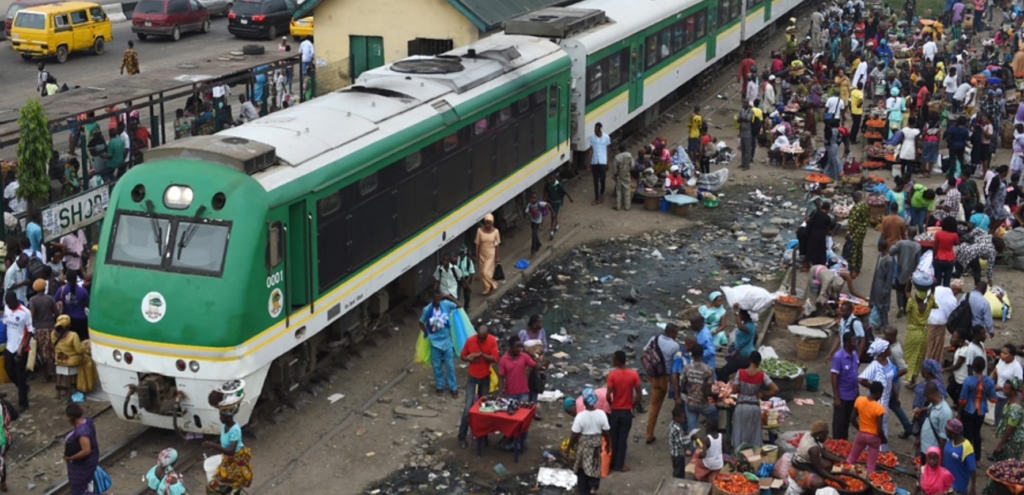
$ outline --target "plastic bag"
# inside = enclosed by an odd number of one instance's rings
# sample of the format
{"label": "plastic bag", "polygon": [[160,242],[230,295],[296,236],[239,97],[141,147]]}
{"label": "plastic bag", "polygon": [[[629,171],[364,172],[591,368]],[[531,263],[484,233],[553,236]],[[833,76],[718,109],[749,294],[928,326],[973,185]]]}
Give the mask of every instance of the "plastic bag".
{"label": "plastic bag", "polygon": [[429,365],[431,361],[431,344],[422,331],[419,334],[416,344],[414,357],[414,361],[425,365]]}
{"label": "plastic bag", "polygon": [[728,179],[729,173],[728,168],[719,168],[721,169],[703,175],[698,179],[697,184],[698,188],[705,188],[712,192],[718,192],[723,188]]}
{"label": "plastic bag", "polygon": [[612,456],[610,452],[610,448],[608,448],[606,439],[602,438],[601,461],[601,478],[607,478],[610,472],[612,459]]}
{"label": "plastic bag", "polygon": [[760,313],[772,305],[774,301],[772,294],[763,288],[751,285],[742,285],[732,287],[722,286],[720,289],[725,297],[729,305],[738,304],[741,309],[755,313]]}
{"label": "plastic bag", "polygon": [[456,356],[460,355],[463,347],[468,338],[476,334],[475,330],[469,317],[463,308],[459,308],[453,311],[450,316],[452,335]]}
{"label": "plastic bag", "polygon": [[490,368],[489,389],[489,393],[495,393],[498,389],[500,381],[498,376],[493,367]]}

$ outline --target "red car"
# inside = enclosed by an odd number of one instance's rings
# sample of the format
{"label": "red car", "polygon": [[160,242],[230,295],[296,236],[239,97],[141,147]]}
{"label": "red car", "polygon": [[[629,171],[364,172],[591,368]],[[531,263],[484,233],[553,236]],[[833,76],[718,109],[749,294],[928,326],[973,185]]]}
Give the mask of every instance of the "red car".
{"label": "red car", "polygon": [[175,41],[179,40],[182,33],[194,31],[205,33],[210,32],[210,16],[208,10],[196,0],[142,0],[137,4],[132,17],[132,31],[140,40],[144,40],[151,35],[168,36]]}
{"label": "red car", "polygon": [[11,29],[16,12],[28,7],[33,7],[56,3],[60,3],[61,0],[19,0],[12,3],[9,7],[6,13],[4,32],[5,37],[9,38],[11,33]]}

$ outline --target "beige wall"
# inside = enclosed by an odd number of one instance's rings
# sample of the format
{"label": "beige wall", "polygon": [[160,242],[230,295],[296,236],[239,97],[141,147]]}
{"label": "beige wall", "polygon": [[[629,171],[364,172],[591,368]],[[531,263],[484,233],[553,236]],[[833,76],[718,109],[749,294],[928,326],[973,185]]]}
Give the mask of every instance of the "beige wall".
{"label": "beige wall", "polygon": [[317,56],[324,59],[328,66],[318,68],[317,83],[319,93],[335,90],[351,83],[349,76],[349,35],[381,36],[384,42],[385,62],[389,63],[407,56],[407,42],[415,38],[452,39],[455,47],[476,41],[480,36],[479,30],[446,0],[324,0],[314,9],[315,23],[315,41]]}

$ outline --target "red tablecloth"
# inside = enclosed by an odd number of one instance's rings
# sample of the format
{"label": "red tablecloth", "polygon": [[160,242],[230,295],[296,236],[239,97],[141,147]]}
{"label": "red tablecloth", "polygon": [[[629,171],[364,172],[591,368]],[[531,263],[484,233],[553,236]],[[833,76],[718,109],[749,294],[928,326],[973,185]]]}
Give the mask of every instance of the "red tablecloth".
{"label": "red tablecloth", "polygon": [[921,241],[917,241],[920,246],[924,249],[934,249],[934,240],[923,240]]}
{"label": "red tablecloth", "polygon": [[468,415],[469,425],[475,437],[482,437],[492,432],[497,431],[510,438],[517,438],[527,432],[535,416],[536,406],[519,408],[513,416],[503,411],[491,412],[480,412],[480,406],[484,398],[480,398],[470,409]]}

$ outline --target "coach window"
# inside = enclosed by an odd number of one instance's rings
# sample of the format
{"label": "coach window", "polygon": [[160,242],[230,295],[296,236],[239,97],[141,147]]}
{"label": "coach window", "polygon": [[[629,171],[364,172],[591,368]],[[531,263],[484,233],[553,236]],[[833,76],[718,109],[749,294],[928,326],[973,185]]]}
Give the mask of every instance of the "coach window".
{"label": "coach window", "polygon": [[605,61],[601,60],[590,65],[587,70],[588,76],[588,101],[594,101],[601,97],[604,93],[604,84],[603,86],[604,75],[603,66]]}
{"label": "coach window", "polygon": [[659,61],[663,61],[670,57],[672,53],[671,46],[671,27],[666,27],[660,31],[660,35],[661,41],[660,46]]}
{"label": "coach window", "polygon": [[706,19],[707,15],[706,11],[702,10],[696,16],[696,34],[697,38],[702,38],[706,36]]}
{"label": "coach window", "polygon": [[378,186],[378,178],[376,173],[374,173],[365,177],[359,181],[358,188],[361,196],[366,196],[370,194],[376,190]]}
{"label": "coach window", "polygon": [[519,115],[521,115],[528,111],[530,107],[530,102],[529,97],[522,97],[517,103],[517,111]]}
{"label": "coach window", "polygon": [[403,165],[406,172],[411,172],[419,168],[422,163],[422,156],[420,151],[417,151],[403,158]]}
{"label": "coach window", "polygon": [[649,69],[655,66],[658,60],[658,44],[657,35],[650,35],[646,41],[646,60],[645,67]]}
{"label": "coach window", "polygon": [[486,133],[489,127],[489,122],[487,117],[477,120],[473,126],[473,133],[474,137],[482,135]]}
{"label": "coach window", "polygon": [[499,123],[506,123],[511,119],[512,115],[511,106],[507,106],[499,110],[498,115]]}
{"label": "coach window", "polygon": [[613,90],[622,85],[623,81],[622,62],[624,51],[621,51],[608,57],[608,87],[609,91]]}
{"label": "coach window", "polygon": [[682,20],[672,25],[672,51],[675,53],[679,53],[687,44],[685,32],[684,30],[686,21]]}

